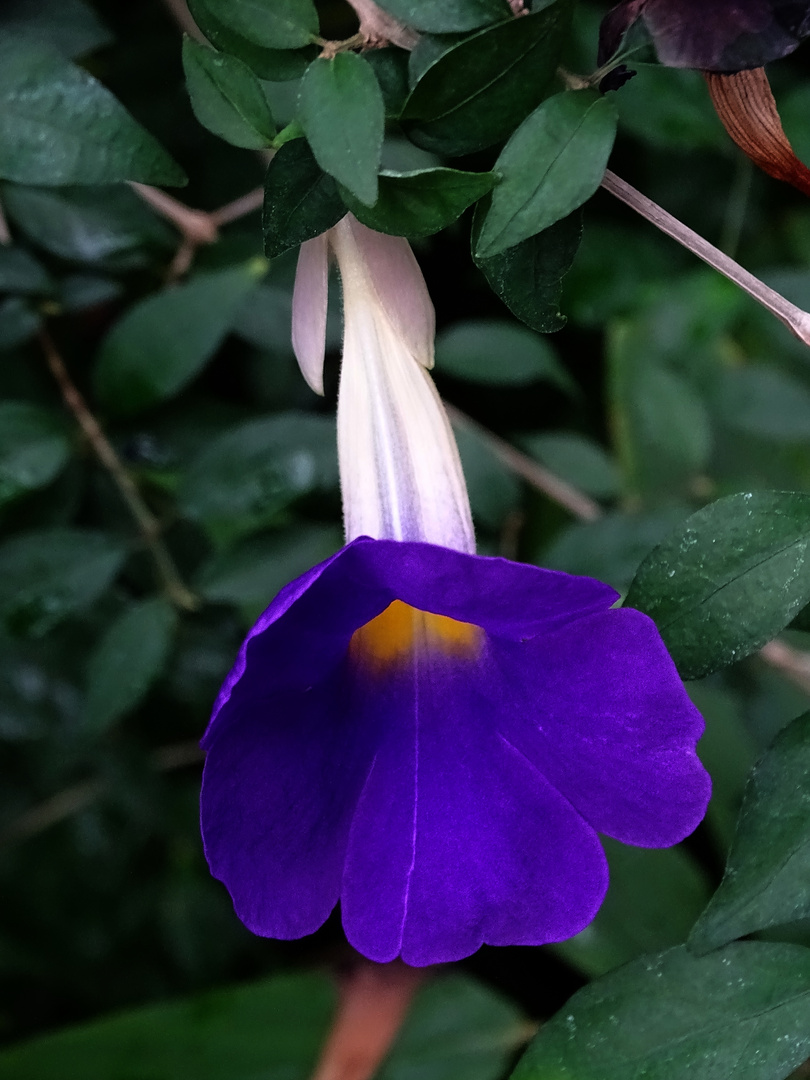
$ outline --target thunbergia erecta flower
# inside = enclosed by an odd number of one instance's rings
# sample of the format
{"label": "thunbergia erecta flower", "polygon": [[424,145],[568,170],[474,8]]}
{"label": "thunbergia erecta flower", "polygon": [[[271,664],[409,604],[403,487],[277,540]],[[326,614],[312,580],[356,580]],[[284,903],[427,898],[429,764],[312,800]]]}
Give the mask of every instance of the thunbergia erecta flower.
{"label": "thunbergia erecta flower", "polygon": [[348,216],[325,236],[303,246],[294,301],[294,344],[308,381],[321,388],[328,248],[337,258],[344,293],[345,331],[339,403],[339,453],[345,508],[347,546],[284,588],[253,627],[219,696],[204,742],[206,754],[201,820],[210,869],[229,888],[239,917],[257,934],[289,939],[315,932],[339,902],[347,938],[360,952],[380,963],[400,956],[413,966],[456,960],[487,944],[538,944],[569,938],[592,920],[607,888],[607,866],[597,831],[642,846],[668,846],[690,833],[705,813],[710,784],[694,750],[703,726],[650,619],[631,609],[612,609],[617,593],[597,581],[476,554],[466,491],[452,434],[428,372],[432,354],[433,309],[408,243],[371,232]]}
{"label": "thunbergia erecta flower", "polygon": [[713,72],[730,73],[759,67],[788,55],[810,34],[810,3],[806,0],[623,0],[604,17],[601,25],[598,62],[600,66],[615,54],[625,32],[639,17],[643,20],[653,40],[659,60],[666,66],[692,68]]}

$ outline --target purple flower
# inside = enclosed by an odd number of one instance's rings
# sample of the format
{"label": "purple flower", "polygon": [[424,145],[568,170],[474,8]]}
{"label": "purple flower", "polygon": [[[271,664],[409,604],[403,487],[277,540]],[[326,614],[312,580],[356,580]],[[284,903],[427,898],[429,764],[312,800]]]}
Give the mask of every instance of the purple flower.
{"label": "purple flower", "polygon": [[664,65],[727,73],[759,67],[790,54],[810,32],[810,4],[805,0],[623,0],[606,15],[601,24],[598,62],[601,67],[617,50],[624,33],[638,18],[642,18],[653,40],[659,60]]}
{"label": "purple flower", "polygon": [[219,696],[203,745],[207,751],[202,794],[202,830],[211,871],[229,888],[239,917],[257,934],[291,939],[315,932],[339,901],[348,941],[374,961],[402,958],[413,966],[456,960],[483,944],[539,944],[571,937],[592,920],[607,888],[607,865],[596,831],[642,846],[668,846],[692,832],[706,810],[710,784],[694,750],[703,726],[650,619],[636,611],[612,608],[618,594],[594,580],[476,555],[467,495],[450,427],[427,370],[432,362],[433,309],[407,242],[373,233],[348,216],[327,235],[302,247],[294,303],[294,344],[310,386],[321,389],[327,250],[338,258],[344,294],[345,334],[338,411],[338,443],[348,545],[282,590],[251,631]]}
{"label": "purple flower", "polygon": [[694,752],[703,726],[650,619],[634,610],[613,610],[614,590],[593,580],[425,544],[359,538],[283,590],[254,627],[222,692],[203,744],[207,751],[202,801],[202,824],[211,871],[227,885],[243,922],[256,934],[291,939],[316,931],[340,900],[348,941],[372,960],[422,965],[460,959],[485,943],[537,945],[570,937],[588,925],[599,907],[607,886],[607,868],[597,831],[641,846],[670,846],[692,831],[705,813],[710,783]]}

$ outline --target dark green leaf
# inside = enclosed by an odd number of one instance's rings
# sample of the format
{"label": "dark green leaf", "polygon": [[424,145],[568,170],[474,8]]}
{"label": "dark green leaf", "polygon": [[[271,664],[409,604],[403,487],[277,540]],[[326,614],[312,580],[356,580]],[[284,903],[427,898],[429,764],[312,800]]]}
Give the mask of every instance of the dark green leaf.
{"label": "dark green leaf", "polygon": [[430,980],[417,996],[391,1050],[374,1080],[499,1080],[515,1049],[526,1041],[528,1025],[515,1006],[492,990],[464,976],[457,974]]}
{"label": "dark green leaf", "polygon": [[189,0],[189,7],[196,22],[209,41],[219,50],[238,58],[246,64],[262,79],[280,81],[299,78],[319,52],[315,45],[294,50],[267,48],[257,44],[233,30],[213,14],[210,8],[211,0]]}
{"label": "dark green leaf", "polygon": [[334,418],[292,412],[248,421],[229,430],[211,442],[190,465],[179,492],[180,504],[187,515],[203,522],[214,540],[224,545],[241,536],[277,522],[280,513],[296,499],[316,489],[329,489],[337,487],[337,467]]}
{"label": "dark green leaf", "polygon": [[409,54],[406,50],[392,46],[368,50],[363,56],[373,70],[383,96],[386,117],[398,117],[401,111],[409,91],[408,72]]}
{"label": "dark green leaf", "polygon": [[524,385],[537,381],[551,382],[566,393],[574,392],[575,386],[565,368],[560,363],[553,348],[546,340],[519,324],[495,319],[481,319],[461,322],[440,333],[436,341],[436,358],[437,370],[464,379],[491,385]]}
{"label": "dark green leaf", "polygon": [[810,821],[807,814],[810,801],[810,713],[806,713],[783,730],[754,770],[748,782],[724,876],[720,886],[695,926],[689,941],[690,947],[701,952],[714,948],[738,937],[782,923],[792,922],[810,915]]}
{"label": "dark green leaf", "polygon": [[587,494],[600,498],[610,498],[620,493],[621,479],[615,463],[598,443],[574,432],[555,432],[524,436],[520,441],[526,450],[551,471]]}
{"label": "dark green leaf", "polygon": [[43,407],[25,402],[0,401],[0,506],[22,494],[50,483],[64,467],[70,455],[70,445],[62,419]]}
{"label": "dark green leaf", "polygon": [[552,947],[555,953],[591,978],[601,975],[648,952],[659,951],[682,943],[708,896],[707,882],[695,862],[680,848],[658,850],[633,847],[603,838],[610,869],[610,884],[606,898],[595,919],[587,928],[568,940]]}
{"label": "dark green leaf", "polygon": [[120,541],[100,532],[73,528],[52,528],[19,534],[0,545],[0,618],[13,633],[41,636],[70,614],[88,606],[105,591],[117,574],[124,560],[125,550]]}
{"label": "dark green leaf", "polygon": [[[514,314],[534,330],[545,333],[560,330],[567,320],[560,312],[562,280],[572,263],[577,252],[582,234],[582,213],[577,211],[548,228],[497,255],[485,259],[473,258],[492,289]],[[485,202],[476,207],[471,238],[474,252],[484,219]]]}
{"label": "dark green leaf", "polygon": [[640,566],[625,602],[653,617],[683,678],[698,678],[748,655],[774,637],[810,599],[810,577],[807,560],[810,537],[810,496],[800,493],[763,491],[730,496],[719,500],[692,515],[650,554]]}
{"label": "dark green leaf", "polygon": [[13,349],[33,337],[41,325],[41,319],[38,313],[28,300],[18,297],[11,297],[0,302],[0,351]]}
{"label": "dark green leaf", "polygon": [[119,1077],[164,1080],[306,1080],[314,1065],[333,1010],[335,995],[330,981],[322,975],[281,975],[262,982],[222,989],[179,1001],[151,1005],[44,1036],[0,1054],[0,1071],[6,1080],[112,1080]]}
{"label": "dark green leaf", "polygon": [[508,514],[517,507],[521,499],[521,485],[514,473],[505,466],[495,454],[490,446],[473,427],[455,423],[455,434],[475,523],[493,532],[501,529]]}
{"label": "dark green leaf", "polygon": [[378,191],[377,175],[379,170],[385,119],[383,97],[372,68],[360,55],[345,51],[330,59],[317,59],[308,68],[301,82],[298,117],[316,160],[322,169],[341,183],[363,203],[370,206],[376,202]]}
{"label": "dark green leaf", "polygon": [[286,250],[316,236],[332,227],[345,215],[346,209],[333,178],[321,171],[305,139],[296,139],[283,145],[275,155],[266,176],[263,224],[265,251],[269,258],[275,258]]}
{"label": "dark green leaf", "polygon": [[258,258],[238,266],[197,276],[184,284],[152,296],[134,306],[115,326],[102,344],[95,372],[95,388],[108,407],[119,413],[137,412],[173,396],[191,382],[217,350],[228,332],[247,294],[266,271],[266,263]]}
{"label": "dark green leaf", "polygon": [[359,220],[370,228],[393,235],[417,237],[436,233],[456,220],[467,207],[491,190],[495,182],[495,174],[468,172],[446,168],[434,168],[399,174],[384,172],[379,175],[379,197],[372,207],[365,206],[348,191],[341,189],[344,202]]}
{"label": "dark green leaf", "polygon": [[122,287],[115,279],[101,275],[85,274],[76,273],[68,275],[60,281],[61,291],[60,301],[64,309],[69,312],[85,310],[105,304],[121,295]]}
{"label": "dark green leaf", "polygon": [[310,44],[319,27],[318,16],[312,0],[205,0],[205,5],[213,16],[224,26],[257,45],[273,49],[295,49]]}
{"label": "dark green leaf", "polygon": [[62,258],[83,263],[103,263],[113,268],[125,268],[142,263],[146,254],[154,247],[165,248],[174,243],[174,232],[127,186],[84,187],[52,189],[5,184],[2,194],[5,209],[19,227],[42,248]]}
{"label": "dark green leaf", "polygon": [[338,550],[343,543],[340,531],[335,527],[315,525],[299,525],[291,529],[251,538],[236,546],[215,554],[201,566],[195,584],[202,596],[213,602],[230,603],[239,606],[245,614],[247,621],[252,622],[270,602],[283,586]]}
{"label": "dark green leaf", "polygon": [[85,725],[88,730],[99,733],[105,730],[140,703],[164,668],[172,643],[177,621],[175,612],[167,601],[156,598],[131,606],[114,622],[98,643],[89,660]]}
{"label": "dark green leaf", "polygon": [[510,17],[511,10],[506,0],[444,0],[440,5],[433,0],[380,0],[379,6],[413,29],[431,33],[449,33],[470,31]]}
{"label": "dark green leaf", "polygon": [[126,180],[155,184],[185,184],[186,176],[154,138],[137,123],[110,92],[88,74],[48,47],[24,37],[0,37],[0,175],[15,182],[55,186],[70,184],[97,184]]}
{"label": "dark green leaf", "polygon": [[570,214],[592,196],[601,182],[614,141],[617,121],[612,101],[592,90],[564,91],[546,100],[525,120],[508,141],[494,167],[502,179],[493,192],[490,209],[482,226],[476,249],[476,258],[489,258],[546,229]]}
{"label": "dark green leaf", "polygon": [[727,426],[752,435],[780,442],[803,442],[810,438],[810,393],[800,381],[772,367],[732,367],[723,372],[714,387],[713,399],[717,416]]}
{"label": "dark green leaf", "polygon": [[782,1080],[810,1054],[810,950],[798,946],[749,942],[733,945],[701,959],[681,948],[638,960],[580,990],[543,1028],[511,1076],[514,1080],[682,1080],[687,1076],[711,1080]]}
{"label": "dark green leaf", "polygon": [[541,101],[555,72],[570,23],[572,4],[567,0],[552,0],[538,11],[523,18],[510,20],[486,29],[454,46],[429,67],[415,85],[403,109],[402,117],[409,137],[424,149],[450,155],[463,155],[482,149],[507,136]]}
{"label": "dark green leaf", "polygon": [[183,62],[191,104],[197,119],[212,132],[236,146],[249,149],[261,149],[270,145],[277,132],[260,82],[247,65],[237,58],[216,52],[187,38],[183,42]]}
{"label": "dark green leaf", "polygon": [[0,247],[0,291],[24,294],[47,294],[53,291],[53,282],[49,275],[37,260],[24,248],[10,246]]}
{"label": "dark green leaf", "polygon": [[0,36],[23,34],[40,44],[48,45],[58,50],[67,58],[75,58],[111,43],[112,36],[90,7],[80,0],[4,0],[0,9]]}

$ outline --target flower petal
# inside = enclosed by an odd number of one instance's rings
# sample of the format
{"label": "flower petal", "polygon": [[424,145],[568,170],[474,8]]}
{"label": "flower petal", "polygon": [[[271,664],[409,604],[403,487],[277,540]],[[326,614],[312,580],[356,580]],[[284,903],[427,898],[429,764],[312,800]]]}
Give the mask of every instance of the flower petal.
{"label": "flower petal", "polygon": [[212,872],[230,891],[238,917],[256,934],[287,939],[312,933],[327,919],[338,899],[351,817],[373,757],[367,735],[358,721],[339,674],[309,692],[241,699],[230,707],[229,725],[210,740],[204,771],[201,801],[201,820],[205,851]]}
{"label": "flower petal", "polygon": [[312,390],[322,396],[324,392],[323,382],[328,296],[328,234],[324,233],[303,243],[300,248],[292,301],[292,344],[302,375]]}
{"label": "flower petal", "polygon": [[510,731],[515,742],[594,828],[627,843],[651,847],[669,846],[691,833],[703,817],[710,797],[710,781],[694,750],[703,729],[703,719],[692,704],[652,621],[630,608],[586,617],[522,647],[501,644],[492,647],[507,679],[516,686],[522,678],[524,722],[514,714]]}
{"label": "flower petal", "polygon": [[498,735],[492,713],[490,687],[480,685],[481,670],[474,662],[445,659],[418,655],[411,669],[395,677],[381,678],[364,705],[370,718],[386,717],[375,761],[359,801],[351,829],[341,896],[342,917],[349,941],[364,954],[381,963],[399,956],[416,966],[461,959],[483,944],[539,944],[563,939],[581,930],[595,915],[607,886],[606,861],[595,833],[520,752]]}

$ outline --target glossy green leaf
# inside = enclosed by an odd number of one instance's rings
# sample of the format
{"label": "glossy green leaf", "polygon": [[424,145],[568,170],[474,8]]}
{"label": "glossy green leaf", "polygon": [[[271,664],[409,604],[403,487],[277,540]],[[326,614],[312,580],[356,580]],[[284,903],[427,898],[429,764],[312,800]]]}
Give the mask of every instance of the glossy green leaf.
{"label": "glossy green leaf", "polygon": [[247,65],[237,58],[216,52],[187,38],[183,42],[183,62],[187,86],[193,110],[198,120],[215,134],[236,146],[249,149],[261,149],[270,145],[277,132],[260,81]]}
{"label": "glossy green leaf", "polygon": [[218,989],[193,997],[146,1006],[50,1034],[0,1053],[0,1070],[5,1080],[112,1080],[117,1077],[174,1080],[306,1080],[314,1066],[335,1005],[335,994],[331,981],[319,974],[292,974],[241,986]]}
{"label": "glossy green leaf", "polygon": [[582,234],[582,213],[577,211],[546,229],[497,255],[483,259],[476,256],[475,251],[489,201],[482,201],[475,209],[471,241],[474,260],[492,289],[514,314],[535,331],[546,333],[561,329],[567,320],[560,310],[562,280],[570,267],[578,250]]}
{"label": "glossy green leaf", "polygon": [[810,545],[810,494],[763,491],[724,497],[694,514],[648,555],[638,570],[625,603],[652,616],[683,678],[700,678],[752,653],[781,631],[810,599],[810,574],[808,570],[808,549]]}
{"label": "glossy green leaf", "polygon": [[377,175],[379,170],[385,119],[383,96],[372,67],[360,56],[350,52],[343,52],[330,59],[317,59],[308,68],[301,82],[298,118],[319,166],[343,185],[361,202],[370,206],[376,202],[378,191]]}
{"label": "glossy green leaf", "polygon": [[424,149],[447,155],[463,155],[485,148],[505,137],[538,105],[554,75],[569,28],[572,4],[568,0],[552,0],[530,15],[501,23],[483,30],[446,51],[419,78],[404,106],[402,117],[408,136]]}
{"label": "glossy green leaf", "polygon": [[515,1006],[490,988],[460,974],[453,974],[428,981],[415,998],[392,1048],[374,1080],[485,1080],[499,1080],[515,1050],[526,1041],[529,1025]]}
{"label": "glossy green leaf", "polygon": [[263,259],[254,259],[239,266],[196,276],[184,284],[151,296],[137,304],[117,323],[102,344],[95,371],[95,388],[107,406],[119,413],[134,413],[174,396],[192,381],[214,354],[229,331],[246,296],[267,269]]}
{"label": "glossy green leaf", "polygon": [[76,528],[56,527],[18,534],[0,545],[0,619],[12,633],[34,637],[41,636],[69,615],[88,606],[104,592],[118,573],[125,556],[125,549],[119,540],[101,532]]}
{"label": "glossy green leaf", "polygon": [[239,59],[254,71],[261,79],[282,81],[299,78],[319,52],[317,46],[308,46],[298,49],[275,49],[256,44],[220,20],[211,9],[212,0],[189,0],[189,8],[196,23],[211,43],[219,50]]}
{"label": "glossy green leaf", "polygon": [[374,206],[365,206],[348,191],[341,189],[343,199],[347,206],[362,223],[377,231],[400,236],[420,237],[436,233],[456,220],[465,209],[492,189],[496,179],[493,173],[477,173],[445,168],[434,168],[399,174],[383,172],[379,175],[379,196]]}
{"label": "glossy green leaf", "polygon": [[96,646],[89,659],[87,697],[83,722],[88,730],[99,733],[107,729],[117,720],[135,708],[144,698],[166,664],[177,622],[176,614],[168,602],[160,598],[153,598],[130,607],[111,625]]}
{"label": "glossy green leaf", "polygon": [[33,187],[5,184],[2,193],[4,208],[17,226],[41,248],[67,260],[124,269],[142,264],[154,250],[170,250],[176,242],[173,230],[148,207],[134,192],[124,185],[50,188]]}
{"label": "glossy green leaf", "polygon": [[495,22],[510,18],[511,10],[506,0],[444,0],[440,5],[433,0],[380,0],[379,6],[413,29],[437,34],[471,31]]}
{"label": "glossy green leaf", "polygon": [[211,602],[235,604],[244,612],[247,620],[252,622],[285,585],[338,550],[344,541],[338,528],[319,525],[298,525],[293,528],[251,538],[233,547],[214,554],[200,567],[195,584],[201,595]]}
{"label": "glossy green leaf", "polygon": [[0,38],[0,176],[20,183],[56,186],[67,184],[98,184],[126,180],[155,184],[182,185],[187,177],[154,138],[136,122],[110,92],[81,68],[76,67],[54,50],[38,44],[24,36]]}
{"label": "glossy green leaf", "polygon": [[641,849],[603,838],[610,869],[610,883],[605,901],[591,924],[578,934],[552,948],[555,953],[589,977],[597,977],[648,952],[654,952],[681,944],[707,899],[709,890],[704,876],[693,859],[681,848],[659,849]]}
{"label": "glossy green leaf", "polygon": [[576,389],[569,375],[558,359],[552,346],[543,338],[519,324],[495,319],[477,319],[457,323],[439,334],[436,341],[436,363],[438,372],[485,384],[519,386],[538,381],[550,382],[566,393],[572,393]]}
{"label": "glossy green leaf", "polygon": [[333,417],[291,412],[248,421],[228,430],[210,443],[191,463],[179,491],[180,504],[187,515],[204,523],[215,542],[223,544],[277,522],[282,511],[298,498],[317,489],[335,489],[337,485],[336,435]]}
{"label": "glossy green leaf", "polygon": [[699,959],[682,948],[638,960],[594,982],[574,995],[540,1032],[512,1074],[512,1080],[681,1080],[688,1075],[704,1080],[782,1080],[810,1054],[810,950],[798,946],[749,942],[734,945]]}
{"label": "glossy green leaf", "polygon": [[22,34],[38,43],[51,46],[68,58],[75,58],[111,43],[112,35],[99,19],[91,7],[81,0],[3,0],[0,10],[0,36]]}
{"label": "glossy green leaf", "polygon": [[27,492],[49,484],[66,465],[70,454],[70,444],[63,419],[49,410],[27,402],[5,401],[0,403],[0,506]]}
{"label": "glossy green leaf", "polygon": [[273,158],[266,175],[263,220],[265,251],[269,258],[275,258],[288,249],[316,236],[332,227],[345,215],[347,209],[340,195],[335,180],[319,167],[305,139],[296,139],[283,145]]}
{"label": "glossy green leaf", "polygon": [[24,294],[47,294],[53,291],[53,282],[50,276],[38,261],[24,248],[13,246],[0,247],[0,292],[6,292]]}
{"label": "glossy green leaf", "polygon": [[205,0],[205,5],[213,16],[224,26],[257,45],[274,49],[294,49],[310,44],[319,27],[318,16],[312,0]]}
{"label": "glossy green leaf", "polygon": [[366,61],[372,68],[383,96],[386,117],[398,118],[409,92],[408,68],[410,52],[392,45],[382,48],[370,49],[363,54]]}
{"label": "glossy green leaf", "polygon": [[702,952],[724,944],[733,939],[782,923],[792,922],[810,916],[810,821],[807,816],[810,803],[810,713],[806,713],[783,730],[753,771],[747,785],[723,880],[695,926],[689,941],[690,948]]}
{"label": "glossy green leaf", "polygon": [[600,498],[610,498],[620,493],[621,479],[616,465],[601,445],[575,432],[551,432],[524,436],[519,440],[522,446],[552,472],[587,494]]}
{"label": "glossy green leaf", "polygon": [[615,108],[609,99],[592,90],[579,90],[560,93],[543,102],[512,135],[497,160],[495,168],[501,179],[493,193],[490,209],[482,226],[476,249],[477,259],[492,257],[548,228],[570,214],[591,197],[601,182],[614,141],[617,122]]}

